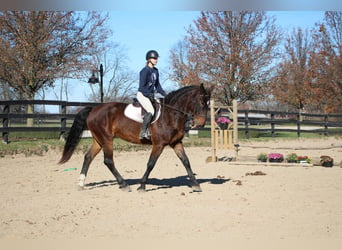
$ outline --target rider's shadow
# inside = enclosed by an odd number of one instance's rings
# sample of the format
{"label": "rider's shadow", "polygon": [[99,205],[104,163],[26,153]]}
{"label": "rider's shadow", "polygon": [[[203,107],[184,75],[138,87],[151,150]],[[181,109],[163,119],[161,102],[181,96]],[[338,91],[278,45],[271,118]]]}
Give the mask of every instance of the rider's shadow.
{"label": "rider's shadow", "polygon": [[[149,178],[146,184],[155,187],[147,187],[146,191],[151,191],[161,189],[169,189],[169,188],[185,186],[191,187],[191,182],[188,177],[189,176],[179,176],[179,177],[159,179],[157,178]],[[116,180],[106,180],[108,181],[95,182],[89,183],[85,185],[86,190],[87,189],[91,189],[110,186],[117,185],[119,185],[118,184]],[[223,177],[218,176],[217,178],[197,179],[197,182],[200,184],[207,183],[217,185],[223,184],[231,180],[232,179],[227,179]],[[131,186],[135,185],[139,185],[141,179],[127,179],[126,182]]]}

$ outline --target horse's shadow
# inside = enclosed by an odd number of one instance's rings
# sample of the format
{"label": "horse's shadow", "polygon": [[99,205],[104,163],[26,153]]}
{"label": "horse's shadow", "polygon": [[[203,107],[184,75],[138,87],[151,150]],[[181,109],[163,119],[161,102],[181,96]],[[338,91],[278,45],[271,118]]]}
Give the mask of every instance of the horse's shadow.
{"label": "horse's shadow", "polygon": [[[148,179],[147,184],[148,185],[152,186],[154,187],[147,188],[146,191],[150,191],[162,189],[167,189],[177,187],[186,186],[191,187],[191,183],[188,177],[189,176],[179,176],[179,177],[159,179],[157,178],[152,178]],[[85,186],[86,189],[92,189],[111,186],[118,185],[118,184],[116,180],[104,180],[106,181],[88,183]],[[216,185],[223,184],[231,180],[232,179],[226,179],[223,177],[219,177],[215,178],[201,179],[197,179],[198,184],[208,183]],[[126,181],[130,186],[135,185],[140,183],[141,179],[127,179]]]}

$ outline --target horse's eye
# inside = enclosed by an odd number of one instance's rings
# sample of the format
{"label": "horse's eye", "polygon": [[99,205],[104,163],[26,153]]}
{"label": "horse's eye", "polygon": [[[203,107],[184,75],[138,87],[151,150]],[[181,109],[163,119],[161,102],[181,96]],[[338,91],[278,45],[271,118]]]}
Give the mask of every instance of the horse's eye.
{"label": "horse's eye", "polygon": [[203,106],[209,107],[210,105],[210,100],[203,100],[202,103]]}

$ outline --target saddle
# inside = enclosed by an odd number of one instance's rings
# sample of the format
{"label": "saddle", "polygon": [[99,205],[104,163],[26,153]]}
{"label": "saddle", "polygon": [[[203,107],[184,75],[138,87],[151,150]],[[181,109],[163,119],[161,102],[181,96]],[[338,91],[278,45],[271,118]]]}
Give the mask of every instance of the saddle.
{"label": "saddle", "polygon": [[[137,98],[133,98],[132,103],[128,104],[125,109],[124,111],[124,115],[128,118],[137,122],[142,123],[143,121],[143,117],[146,112],[139,102]],[[153,123],[157,121],[160,116],[161,110],[161,105],[158,100],[152,101],[152,103],[153,106],[155,111],[151,123]]]}

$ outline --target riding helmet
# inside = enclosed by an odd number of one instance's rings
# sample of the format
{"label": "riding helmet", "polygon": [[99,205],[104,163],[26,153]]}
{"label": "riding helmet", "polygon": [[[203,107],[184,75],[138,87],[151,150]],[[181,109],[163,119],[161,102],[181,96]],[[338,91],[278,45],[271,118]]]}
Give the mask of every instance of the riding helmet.
{"label": "riding helmet", "polygon": [[149,60],[151,58],[158,58],[159,56],[158,52],[154,50],[151,50],[147,52],[146,55],[146,60]]}

